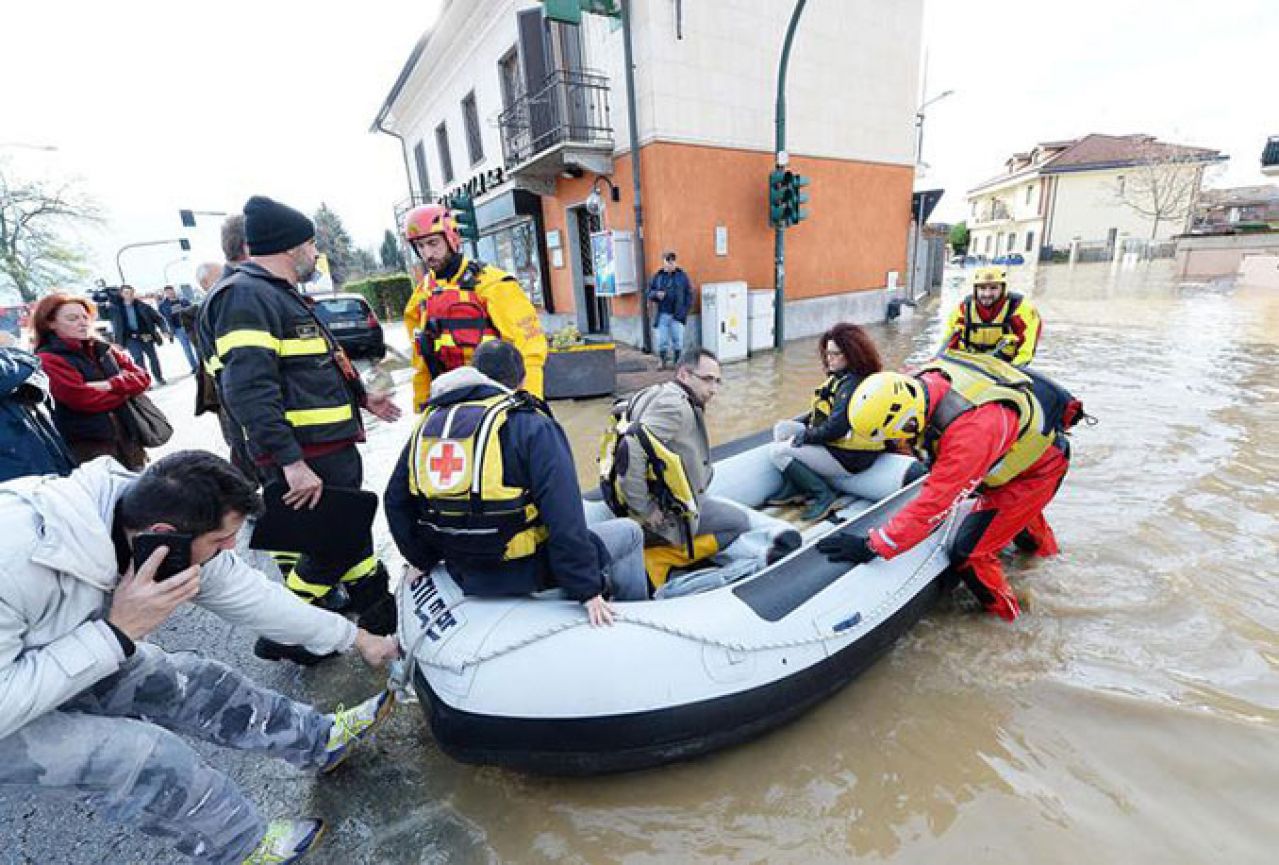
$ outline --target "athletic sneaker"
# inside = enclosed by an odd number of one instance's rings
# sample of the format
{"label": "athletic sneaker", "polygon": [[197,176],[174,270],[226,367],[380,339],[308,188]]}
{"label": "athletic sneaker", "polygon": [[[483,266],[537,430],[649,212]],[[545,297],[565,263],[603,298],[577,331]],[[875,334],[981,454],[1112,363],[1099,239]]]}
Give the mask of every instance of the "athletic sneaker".
{"label": "athletic sneaker", "polygon": [[244,861],[243,865],[286,865],[300,861],[316,844],[325,830],[325,822],[315,817],[293,820],[275,820],[268,825],[266,833],[256,849]]}
{"label": "athletic sneaker", "polygon": [[325,761],[320,771],[324,773],[330,772],[343,762],[357,743],[367,739],[390,715],[394,707],[394,697],[391,691],[385,691],[348,710],[339,706],[334,718],[325,752]]}

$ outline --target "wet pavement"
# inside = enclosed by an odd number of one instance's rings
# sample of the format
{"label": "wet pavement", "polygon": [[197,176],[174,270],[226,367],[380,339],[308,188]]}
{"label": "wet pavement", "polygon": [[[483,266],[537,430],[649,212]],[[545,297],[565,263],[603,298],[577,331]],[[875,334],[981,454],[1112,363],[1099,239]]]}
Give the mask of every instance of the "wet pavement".
{"label": "wet pavement", "polygon": [[[1279,837],[1272,790],[1279,768],[1279,391],[1279,294],[1220,283],[1174,284],[1166,262],[1120,271],[1103,264],[1014,270],[1014,280],[1040,307],[1046,326],[1037,364],[1080,394],[1100,425],[1076,432],[1073,468],[1049,513],[1064,551],[1054,560],[1013,559],[1008,569],[1028,613],[1012,625],[945,602],[853,685],[793,724],[758,741],[682,765],[602,779],[549,780],[456,764],[438,753],[415,705],[402,708],[373,746],[322,782],[275,762],[200,746],[211,762],[241,783],[266,814],[320,814],[335,828],[312,860],[318,863],[538,862],[969,862],[1270,863]],[[164,848],[108,823],[86,809],[0,793],[0,863],[177,862]],[[155,639],[169,649],[196,649],[230,661],[260,681],[321,706],[358,700],[380,685],[380,678],[349,658],[305,673],[252,658],[250,637],[195,609],[178,616]],[[820,375],[812,339],[725,369],[725,389],[708,414],[712,438],[721,442],[802,410]],[[948,281],[941,303],[925,303],[913,316],[872,328],[890,365],[924,357],[939,341],[941,315],[961,289]],[[555,404],[575,446],[582,481],[589,482],[607,399]],[[186,422],[193,389],[185,378],[156,394],[180,430],[171,446],[221,447],[215,422]],[[380,489],[410,427],[406,419],[392,426],[372,422],[366,454],[370,488]]]}

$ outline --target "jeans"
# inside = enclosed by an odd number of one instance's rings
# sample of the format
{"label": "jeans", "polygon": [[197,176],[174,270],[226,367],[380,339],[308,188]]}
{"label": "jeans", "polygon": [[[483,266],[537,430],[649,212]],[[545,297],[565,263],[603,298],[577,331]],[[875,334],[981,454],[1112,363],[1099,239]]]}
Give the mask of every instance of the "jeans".
{"label": "jeans", "polygon": [[643,533],[638,523],[628,518],[613,518],[591,524],[589,528],[602,542],[612,558],[611,581],[614,599],[621,601],[644,600],[648,599],[648,582],[645,570],[643,551]]}
{"label": "jeans", "polygon": [[140,367],[144,367],[144,357],[149,363],[152,375],[156,382],[163,384],[165,380],[161,369],[156,347],[155,338],[144,340],[136,336],[128,336],[126,347],[134,362]]}
{"label": "jeans", "polygon": [[187,361],[193,373],[197,372],[198,362],[185,327],[176,327],[173,332],[176,340],[181,346]]}
{"label": "jeans", "polygon": [[685,323],[676,319],[673,314],[659,312],[655,328],[659,355],[666,355],[668,351],[678,360],[679,356],[683,351]]}
{"label": "jeans", "polygon": [[239,863],[261,840],[266,826],[254,805],[226,775],[210,766],[180,735],[281,759],[306,770],[321,767],[333,718],[257,685],[229,666],[189,653],[167,653],[150,644],[138,643],[135,654],[113,675],[0,740],[0,787],[78,796],[104,816],[140,832],[169,840],[177,850],[202,863]]}

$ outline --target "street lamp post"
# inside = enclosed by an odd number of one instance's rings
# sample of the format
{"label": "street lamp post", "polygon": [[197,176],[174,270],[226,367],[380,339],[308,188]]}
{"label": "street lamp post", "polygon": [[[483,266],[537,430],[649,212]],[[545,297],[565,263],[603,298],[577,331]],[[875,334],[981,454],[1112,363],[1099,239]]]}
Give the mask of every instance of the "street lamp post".
{"label": "street lamp post", "polygon": [[[789,159],[786,151],[785,98],[786,76],[793,38],[807,0],[796,0],[784,39],[778,70],[775,106],[775,162],[777,170],[784,169]],[[775,227],[774,294],[774,344],[776,349],[781,350],[785,339],[784,301],[785,279],[785,227],[779,224]]]}
{"label": "street lamp post", "polygon": [[171,260],[165,264],[163,269],[166,285],[172,285],[172,280],[169,273],[170,268],[174,265],[190,261],[189,256],[184,255],[178,258]]}
{"label": "street lamp post", "polygon": [[[916,138],[916,150],[915,159],[916,173],[922,162],[923,130],[925,118],[925,109],[937,102],[954,94],[955,90],[946,90],[921,104],[915,114]],[[922,232],[923,219],[912,213],[914,228],[912,239],[911,258],[909,265],[909,288],[910,296],[908,302],[912,306],[917,296],[916,289],[916,276],[918,272],[918,261],[917,263],[919,237]],[[929,293],[931,286],[925,285],[925,294]]]}
{"label": "street lamp post", "polygon": [[165,245],[177,243],[184,252],[190,251],[190,242],[185,238],[175,238],[171,239],[147,241],[134,243],[123,246],[117,251],[116,260],[118,271],[122,285],[126,283],[126,280],[122,266],[122,254],[129,249],[144,247]]}
{"label": "street lamp post", "polygon": [[26,142],[10,141],[0,142],[0,148],[26,149],[47,152],[55,152],[60,149],[55,145],[43,144],[34,144]]}

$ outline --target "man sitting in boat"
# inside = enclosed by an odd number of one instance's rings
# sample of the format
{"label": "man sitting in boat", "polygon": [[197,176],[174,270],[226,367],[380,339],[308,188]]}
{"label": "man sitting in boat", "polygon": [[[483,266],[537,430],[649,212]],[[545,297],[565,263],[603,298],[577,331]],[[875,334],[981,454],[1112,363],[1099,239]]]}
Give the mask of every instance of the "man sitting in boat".
{"label": "man sitting in boat", "polygon": [[819,541],[817,548],[832,560],[862,564],[878,556],[889,560],[915,546],[934,530],[957,503],[975,491],[978,502],[958,527],[951,551],[956,572],[989,611],[1011,622],[1020,612],[1019,603],[1006,579],[999,558],[1000,551],[1016,537],[1019,546],[1046,557],[1058,553],[1058,544],[1042,512],[1055,495],[1069,467],[1069,450],[1064,431],[1074,420],[1054,408],[1059,417],[1045,417],[1044,409],[1032,391],[1033,382],[1024,372],[990,355],[948,351],[925,365],[913,376],[883,371],[867,378],[855,391],[849,409],[852,432],[880,442],[899,440],[911,443],[932,466],[919,495],[885,525],[871,530],[868,535],[836,534]]}
{"label": "man sitting in boat", "polygon": [[[722,386],[720,363],[713,352],[700,348],[687,351],[678,360],[674,380],[651,386],[614,406],[614,423],[601,442],[601,489],[611,511],[618,516],[628,516],[640,523],[645,531],[645,563],[653,589],[662,588],[673,569],[686,567],[714,556],[751,528],[751,514],[733,502],[705,494],[714,474],[703,411]],[[799,547],[801,539],[798,533],[779,520],[766,559],[770,563]]]}
{"label": "man sitting in boat", "polygon": [[1019,367],[1030,364],[1037,348],[1041,330],[1041,320],[1035,306],[1021,294],[1007,291],[1007,269],[1002,267],[985,267],[976,271],[972,294],[960,301],[948,319],[943,349],[992,354]]}
{"label": "man sitting in boat", "polygon": [[773,463],[783,474],[784,483],[781,491],[768,501],[769,505],[784,505],[807,501],[808,507],[801,517],[808,522],[823,519],[838,503],[841,494],[827,481],[866,470],[884,450],[884,444],[861,439],[852,433],[847,409],[854,390],[866,377],[882,370],[882,363],[874,343],[863,329],[852,323],[840,323],[826,331],[819,340],[819,353],[828,378],[814,393],[810,413],[806,421],[784,420],[776,423],[770,455]]}
{"label": "man sitting in boat", "polygon": [[442,560],[466,595],[487,596],[525,595],[556,586],[585,605],[592,625],[611,624],[613,613],[606,599],[633,600],[648,598],[640,531],[632,521],[617,518],[587,527],[572,454],[564,432],[544,402],[521,389],[526,369],[519,350],[506,341],[492,340],[477,346],[471,364],[441,375],[432,382],[429,402],[391,477],[384,500],[390,531],[401,553],[412,566],[426,572]]}

